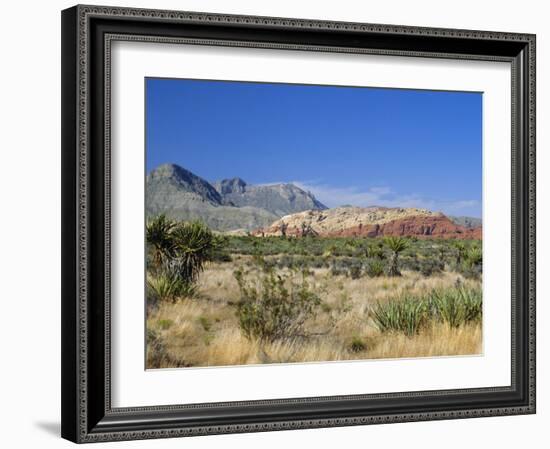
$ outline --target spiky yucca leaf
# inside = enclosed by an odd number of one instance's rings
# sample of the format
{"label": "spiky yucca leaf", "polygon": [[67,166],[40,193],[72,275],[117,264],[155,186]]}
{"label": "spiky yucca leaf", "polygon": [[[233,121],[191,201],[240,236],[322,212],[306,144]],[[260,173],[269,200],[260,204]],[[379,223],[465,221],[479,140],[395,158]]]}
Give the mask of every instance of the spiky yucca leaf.
{"label": "spiky yucca leaf", "polygon": [[148,299],[153,302],[166,301],[175,302],[177,299],[187,297],[192,297],[196,291],[192,284],[185,281],[175,273],[168,272],[164,272],[156,276],[147,276],[147,283]]}
{"label": "spiky yucca leaf", "polygon": [[386,303],[380,303],[370,310],[370,315],[378,329],[382,332],[395,331],[405,333],[408,337],[417,333],[427,320],[427,314],[428,310],[425,302],[413,297],[405,297],[399,300]]}
{"label": "spiky yucca leaf", "polygon": [[205,262],[212,258],[214,251],[220,244],[220,239],[216,237],[208,227],[200,222],[190,222],[188,223],[178,223],[171,233],[173,239],[174,251],[175,256],[170,265],[172,269],[178,272],[183,279],[189,282],[194,282],[204,267]]}
{"label": "spiky yucca leaf", "polygon": [[398,258],[399,254],[409,246],[409,242],[405,238],[401,237],[385,237],[384,242],[392,253],[389,259],[388,272],[388,276],[400,276],[401,274],[399,270],[398,263]]}
{"label": "spiky yucca leaf", "polygon": [[157,270],[173,256],[174,244],[172,236],[172,232],[176,225],[176,222],[167,218],[163,213],[149,220],[146,226],[146,240],[152,254],[154,268]]}

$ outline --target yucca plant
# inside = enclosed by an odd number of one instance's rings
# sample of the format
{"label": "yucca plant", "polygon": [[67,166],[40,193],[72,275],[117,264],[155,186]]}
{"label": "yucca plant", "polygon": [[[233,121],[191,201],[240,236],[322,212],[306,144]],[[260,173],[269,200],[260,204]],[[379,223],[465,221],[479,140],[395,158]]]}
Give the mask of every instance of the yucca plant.
{"label": "yucca plant", "polygon": [[460,266],[466,254],[466,246],[463,241],[457,240],[452,243],[452,244],[456,251],[456,266]]}
{"label": "yucca plant", "polygon": [[220,245],[220,241],[207,226],[200,222],[182,222],[177,224],[171,232],[174,256],[168,265],[170,269],[178,273],[186,282],[190,283],[195,282],[199,274],[203,271],[205,263],[213,257],[215,251]]}
{"label": "yucca plant", "polygon": [[185,281],[176,273],[166,271],[156,276],[147,276],[147,296],[149,301],[153,303],[166,301],[175,302],[178,298],[194,296],[195,291],[194,286],[190,283]]}
{"label": "yucca plant", "polygon": [[149,220],[146,226],[146,240],[152,256],[153,266],[156,271],[160,270],[162,266],[172,258],[174,254],[174,241],[172,236],[172,232],[176,226],[176,222],[167,218],[163,213]]}
{"label": "yucca plant", "polygon": [[462,287],[450,289],[433,291],[430,296],[429,301],[433,314],[440,320],[455,328],[472,321],[480,321],[482,316],[482,293],[480,289]]}
{"label": "yucca plant", "polygon": [[391,253],[389,260],[388,272],[388,276],[400,276],[401,274],[399,270],[398,262],[398,258],[399,254],[403,251],[409,246],[409,242],[405,238],[401,237],[385,237],[384,242],[389,249]]}
{"label": "yucca plant", "polygon": [[368,258],[375,258],[381,260],[385,259],[384,258],[384,251],[382,246],[381,245],[377,245],[369,244],[365,249],[365,257]]}
{"label": "yucca plant", "polygon": [[472,266],[478,265],[482,263],[482,250],[478,246],[474,246],[468,251],[467,255],[467,259],[468,263]]}
{"label": "yucca plant", "polygon": [[370,309],[370,315],[378,329],[382,332],[387,332],[391,331],[402,332],[408,336],[415,335],[426,322],[428,310],[425,302],[413,297],[406,297],[398,300],[385,303],[379,303],[374,307]]}

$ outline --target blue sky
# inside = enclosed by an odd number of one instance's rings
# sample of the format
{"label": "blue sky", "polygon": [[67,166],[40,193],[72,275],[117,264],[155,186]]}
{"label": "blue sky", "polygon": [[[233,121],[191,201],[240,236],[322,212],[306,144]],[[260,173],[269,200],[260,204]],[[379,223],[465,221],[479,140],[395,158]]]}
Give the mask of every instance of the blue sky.
{"label": "blue sky", "polygon": [[210,181],[226,178],[239,177],[252,184],[292,182],[312,192],[322,202],[331,208],[341,205],[423,207],[453,215],[481,216],[482,184],[482,93],[472,93],[391,89],[167,79],[147,78],[146,83],[146,163],[148,172],[162,163],[175,163]]}

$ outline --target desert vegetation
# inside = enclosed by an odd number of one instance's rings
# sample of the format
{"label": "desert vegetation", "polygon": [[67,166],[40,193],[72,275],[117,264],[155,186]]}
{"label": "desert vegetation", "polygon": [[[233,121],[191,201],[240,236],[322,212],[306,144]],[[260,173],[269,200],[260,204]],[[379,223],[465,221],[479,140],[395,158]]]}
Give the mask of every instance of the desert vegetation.
{"label": "desert vegetation", "polygon": [[476,354],[481,352],[482,314],[482,249],[480,240],[466,240],[405,237],[320,237],[309,231],[297,236],[224,235],[216,233],[200,222],[173,221],[160,214],[147,222],[147,368],[302,362]]}

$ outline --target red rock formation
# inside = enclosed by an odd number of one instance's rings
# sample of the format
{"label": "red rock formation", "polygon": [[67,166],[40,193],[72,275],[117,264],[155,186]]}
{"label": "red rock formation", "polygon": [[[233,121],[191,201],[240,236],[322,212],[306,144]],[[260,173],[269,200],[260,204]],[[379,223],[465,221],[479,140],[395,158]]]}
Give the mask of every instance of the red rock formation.
{"label": "red rock formation", "polygon": [[466,228],[455,224],[444,215],[433,217],[417,216],[400,219],[380,224],[367,224],[327,233],[323,236],[330,237],[363,237],[402,236],[424,238],[429,238],[482,239],[482,228]]}
{"label": "red rock formation", "polygon": [[307,212],[284,217],[266,228],[255,231],[253,235],[281,235],[280,227],[283,222],[287,225],[285,232],[287,236],[303,236],[305,225],[316,235],[322,237],[368,237],[401,236],[423,238],[466,239],[482,239],[482,228],[467,228],[456,224],[443,214],[437,213],[427,213],[410,215],[392,220],[375,220],[369,224],[362,221],[359,215],[347,214],[345,220],[334,220],[332,225],[326,226],[326,215],[331,211],[323,211],[316,214],[312,212],[308,214]]}

